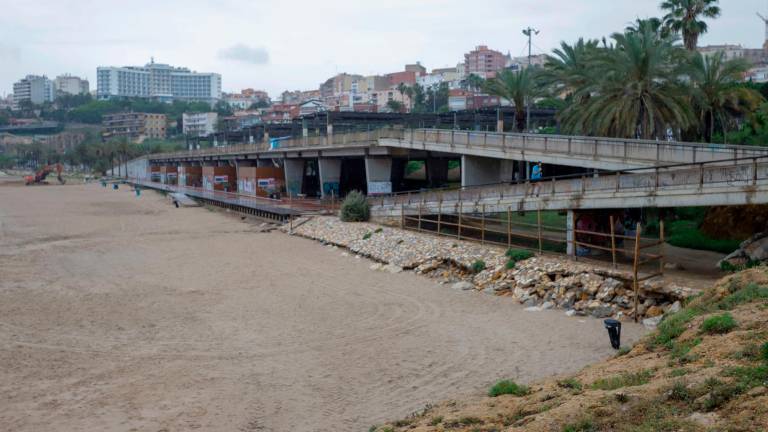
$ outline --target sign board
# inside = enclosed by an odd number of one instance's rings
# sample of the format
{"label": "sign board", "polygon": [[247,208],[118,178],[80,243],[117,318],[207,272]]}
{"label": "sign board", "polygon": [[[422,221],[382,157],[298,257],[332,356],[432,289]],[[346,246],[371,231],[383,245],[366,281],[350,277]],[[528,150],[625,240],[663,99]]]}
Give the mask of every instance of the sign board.
{"label": "sign board", "polygon": [[257,187],[264,190],[268,193],[274,193],[276,190],[276,182],[274,178],[261,178],[257,180]]}
{"label": "sign board", "polygon": [[228,176],[226,175],[217,175],[219,176],[214,176],[214,184],[227,184],[228,182]]}
{"label": "sign board", "polygon": [[391,194],[392,192],[392,182],[368,182],[368,195],[372,195]]}

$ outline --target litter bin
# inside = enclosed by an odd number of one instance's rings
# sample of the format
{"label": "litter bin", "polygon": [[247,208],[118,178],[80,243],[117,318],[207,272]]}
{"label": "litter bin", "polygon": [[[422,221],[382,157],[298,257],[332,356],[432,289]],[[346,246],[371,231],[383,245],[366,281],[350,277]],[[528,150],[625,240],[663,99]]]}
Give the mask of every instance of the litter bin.
{"label": "litter bin", "polygon": [[620,347],[621,326],[621,322],[613,319],[605,319],[604,322],[605,327],[607,330],[609,335],[611,346],[615,349],[619,349]]}

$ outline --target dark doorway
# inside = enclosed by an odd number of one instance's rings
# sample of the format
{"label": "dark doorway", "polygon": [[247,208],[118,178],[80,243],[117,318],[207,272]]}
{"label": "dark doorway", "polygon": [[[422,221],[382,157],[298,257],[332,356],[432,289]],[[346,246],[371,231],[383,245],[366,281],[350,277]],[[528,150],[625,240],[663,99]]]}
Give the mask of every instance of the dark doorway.
{"label": "dark doorway", "polygon": [[320,185],[318,165],[318,161],[314,158],[309,160],[305,160],[303,169],[302,192],[306,197],[320,197]]}
{"label": "dark doorway", "polygon": [[367,195],[367,182],[365,164],[364,159],[343,159],[341,164],[339,188],[339,192],[341,196],[345,196],[353,190],[357,190]]}

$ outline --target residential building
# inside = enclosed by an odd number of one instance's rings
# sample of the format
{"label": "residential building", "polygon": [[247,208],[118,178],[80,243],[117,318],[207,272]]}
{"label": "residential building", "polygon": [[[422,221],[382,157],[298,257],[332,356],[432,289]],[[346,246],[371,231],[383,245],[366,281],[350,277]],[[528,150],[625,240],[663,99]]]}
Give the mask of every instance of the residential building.
{"label": "residential building", "polygon": [[728,44],[721,45],[710,45],[697,48],[700,53],[705,56],[709,56],[717,52],[723,52],[725,60],[739,59],[743,59],[754,65],[763,65],[768,63],[768,53],[765,48],[759,48],[755,49],[751,48],[745,48],[740,45]]}
{"label": "residential building", "polygon": [[490,49],[484,45],[480,45],[470,52],[465,54],[465,74],[474,74],[486,79],[494,77],[497,71],[504,69],[510,57],[498,51]]}
{"label": "residential building", "polygon": [[218,114],[215,112],[206,112],[202,113],[183,113],[182,118],[182,131],[185,136],[204,137],[216,132],[216,126],[218,122]]}
{"label": "residential building", "polygon": [[507,69],[517,70],[528,67],[528,66],[541,67],[546,63],[546,55],[542,54],[537,54],[535,55],[531,55],[529,60],[529,56],[524,56],[509,58],[505,66]]}
{"label": "residential building", "polygon": [[280,99],[282,104],[300,104],[308,100],[321,98],[321,94],[320,90],[308,90],[306,91],[297,90],[293,91],[284,91],[281,95]]}
{"label": "residential building", "polygon": [[300,112],[300,108],[298,104],[274,104],[263,112],[261,119],[265,123],[289,123],[294,118],[298,117]]}
{"label": "residential building", "polygon": [[263,91],[258,91],[250,88],[242,90],[240,93],[223,94],[223,100],[232,108],[240,110],[248,110],[253,104],[261,102],[269,104],[271,102],[267,93]]}
{"label": "residential building", "polygon": [[493,96],[485,94],[475,93],[470,91],[459,89],[453,89],[449,91],[448,107],[450,111],[454,111],[467,110],[498,106],[501,104],[501,99],[497,96]]}
{"label": "residential building", "polygon": [[299,115],[301,116],[313,114],[320,112],[324,112],[328,110],[327,106],[319,99],[310,99],[300,104],[299,109]]}
{"label": "residential building", "polygon": [[221,99],[221,75],[214,73],[198,73],[185,68],[156,63],[152,61],[144,66],[132,66],[116,67],[110,66],[97,68],[97,98],[106,99],[114,97],[137,97],[150,98],[165,101],[180,100],[201,101],[213,103]]}
{"label": "residential building", "polygon": [[27,75],[26,77],[13,84],[13,109],[20,109],[20,104],[24,101],[28,101],[34,104],[39,105],[48,102],[53,102],[55,95],[52,81],[45,76]]}
{"label": "residential building", "polygon": [[426,88],[439,85],[444,82],[449,84],[449,88],[461,88],[461,77],[458,72],[457,68],[453,68],[445,68],[435,69],[430,73],[417,77],[416,81],[421,86]]}
{"label": "residential building", "polygon": [[117,113],[104,115],[102,123],[103,129],[102,135],[104,139],[125,137],[131,141],[136,142],[142,142],[146,139],[162,139],[166,138],[166,128],[167,120],[165,114],[144,113],[130,112]]}
{"label": "residential building", "polygon": [[320,85],[320,95],[322,99],[335,96],[345,93],[357,93],[359,82],[365,81],[364,76],[342,73],[330,78]]}
{"label": "residential building", "polygon": [[401,93],[395,88],[388,88],[388,89],[369,92],[369,99],[368,103],[376,106],[377,112],[389,112],[393,111],[389,108],[388,104],[391,100],[402,104],[405,110],[410,110],[411,101],[407,95]]}
{"label": "residential building", "polygon": [[768,82],[768,66],[758,66],[750,69],[747,74],[746,79],[747,81],[751,81],[755,83],[764,83]]}
{"label": "residential building", "polygon": [[63,94],[72,95],[85,94],[89,93],[89,81],[76,76],[66,74],[64,75],[60,75],[56,77],[53,84],[56,95]]}
{"label": "residential building", "polygon": [[412,72],[413,72],[418,76],[424,75],[427,72],[425,67],[421,65],[421,63],[417,61],[415,64],[406,64],[405,67],[405,71]]}

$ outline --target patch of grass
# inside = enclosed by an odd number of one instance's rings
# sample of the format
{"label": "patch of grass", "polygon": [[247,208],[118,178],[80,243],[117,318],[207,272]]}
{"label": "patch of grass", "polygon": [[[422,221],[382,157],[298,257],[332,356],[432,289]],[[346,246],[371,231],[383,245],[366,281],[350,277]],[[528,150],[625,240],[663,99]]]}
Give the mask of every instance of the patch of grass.
{"label": "patch of grass", "polygon": [[737,306],[757,300],[768,299],[768,287],[761,286],[752,283],[742,288],[731,289],[731,293],[720,301],[717,305],[718,308],[724,310],[731,310]]}
{"label": "patch of grass", "polygon": [[748,260],[745,264],[741,265],[734,265],[727,261],[722,261],[720,264],[720,270],[724,272],[733,273],[751,268],[757,267],[757,266],[761,265],[761,261],[753,260]]}
{"label": "patch of grass", "polygon": [[691,391],[688,388],[685,382],[681,381],[676,381],[668,391],[667,394],[667,399],[672,401],[685,402],[692,400],[693,398]]}
{"label": "patch of grass", "polygon": [[768,341],[761,346],[760,353],[760,357],[763,361],[768,362]]}
{"label": "patch of grass", "polygon": [[668,348],[672,349],[672,342],[686,330],[686,325],[697,315],[696,311],[690,308],[686,308],[676,313],[665,317],[658,326],[658,333],[653,340],[653,344],[666,346]]}
{"label": "patch of grass", "polygon": [[709,378],[704,384],[704,388],[706,392],[706,398],[702,403],[702,408],[707,411],[713,411],[725,404],[733,398],[740,394],[740,389],[736,385],[725,383],[715,378]]}
{"label": "patch of grass", "polygon": [[724,375],[735,378],[735,382],[734,385],[742,392],[758,386],[768,386],[768,365],[758,365],[760,366],[737,367],[733,367],[725,370]]}
{"label": "patch of grass", "polygon": [[384,229],[380,227],[378,228],[373,232],[376,233],[381,233],[383,230]]}
{"label": "patch of grass", "polygon": [[371,232],[367,232],[362,238],[363,240],[367,240],[371,238],[372,234]]}
{"label": "patch of grass", "polygon": [[598,390],[614,390],[619,388],[643,385],[648,383],[653,374],[653,370],[643,370],[635,373],[624,373],[610,377],[599,379],[593,383],[591,387]]}
{"label": "patch of grass", "polygon": [[484,422],[483,420],[477,417],[470,416],[466,416],[458,419],[458,423],[462,425],[468,425],[483,424]]}
{"label": "patch of grass", "polygon": [[757,345],[753,343],[749,343],[741,349],[733,353],[732,353],[730,357],[736,360],[757,360],[760,356],[760,349]]}
{"label": "patch of grass", "polygon": [[724,240],[714,239],[709,237],[700,231],[695,221],[678,220],[667,224],[669,235],[666,239],[668,243],[674,246],[685,248],[701,250],[707,250],[727,254],[732,252],[738,248],[741,240],[728,239]]}
{"label": "patch of grass", "polygon": [[563,427],[562,432],[597,432],[598,428],[591,419],[583,419],[575,423],[568,424]]}
{"label": "patch of grass", "polygon": [[520,385],[511,380],[502,380],[493,385],[487,394],[491,397],[495,397],[506,394],[510,394],[516,396],[523,396],[529,393],[529,388],[523,385]]}
{"label": "patch of grass", "polygon": [[395,427],[404,427],[409,426],[413,423],[413,419],[407,418],[409,419],[404,419],[398,420],[392,423]]}
{"label": "patch of grass", "polygon": [[680,377],[688,374],[689,372],[687,369],[683,368],[679,368],[677,369],[673,369],[670,374],[673,377]]}
{"label": "patch of grass", "polygon": [[628,402],[629,400],[629,398],[627,394],[623,393],[618,393],[614,394],[614,399],[619,403],[623,404]]}
{"label": "patch of grass", "polygon": [[680,364],[688,363],[696,360],[699,356],[690,355],[691,349],[697,346],[701,343],[701,338],[697,338],[692,340],[686,341],[672,341],[671,343],[672,347],[670,353],[670,357],[675,360]]}
{"label": "patch of grass", "polygon": [[438,416],[432,418],[429,423],[432,426],[436,426],[443,422],[443,416]]}
{"label": "patch of grass", "polygon": [[473,262],[471,266],[471,270],[475,273],[479,273],[486,269],[486,263],[482,260],[477,260]]}
{"label": "patch of grass", "polygon": [[515,267],[516,263],[530,258],[534,256],[532,252],[522,249],[508,249],[505,255],[509,258],[506,264],[506,269],[512,269]]}
{"label": "patch of grass", "polygon": [[581,392],[583,387],[581,383],[577,379],[572,377],[558,381],[558,385],[563,388],[569,389],[572,392]]}
{"label": "patch of grass", "polygon": [[631,351],[631,347],[623,346],[621,346],[618,351],[616,355],[616,357],[618,357],[623,356],[627,354]]}
{"label": "patch of grass", "polygon": [[725,314],[713,316],[704,320],[700,327],[701,331],[708,334],[726,334],[737,326],[737,322],[730,313],[725,313]]}

